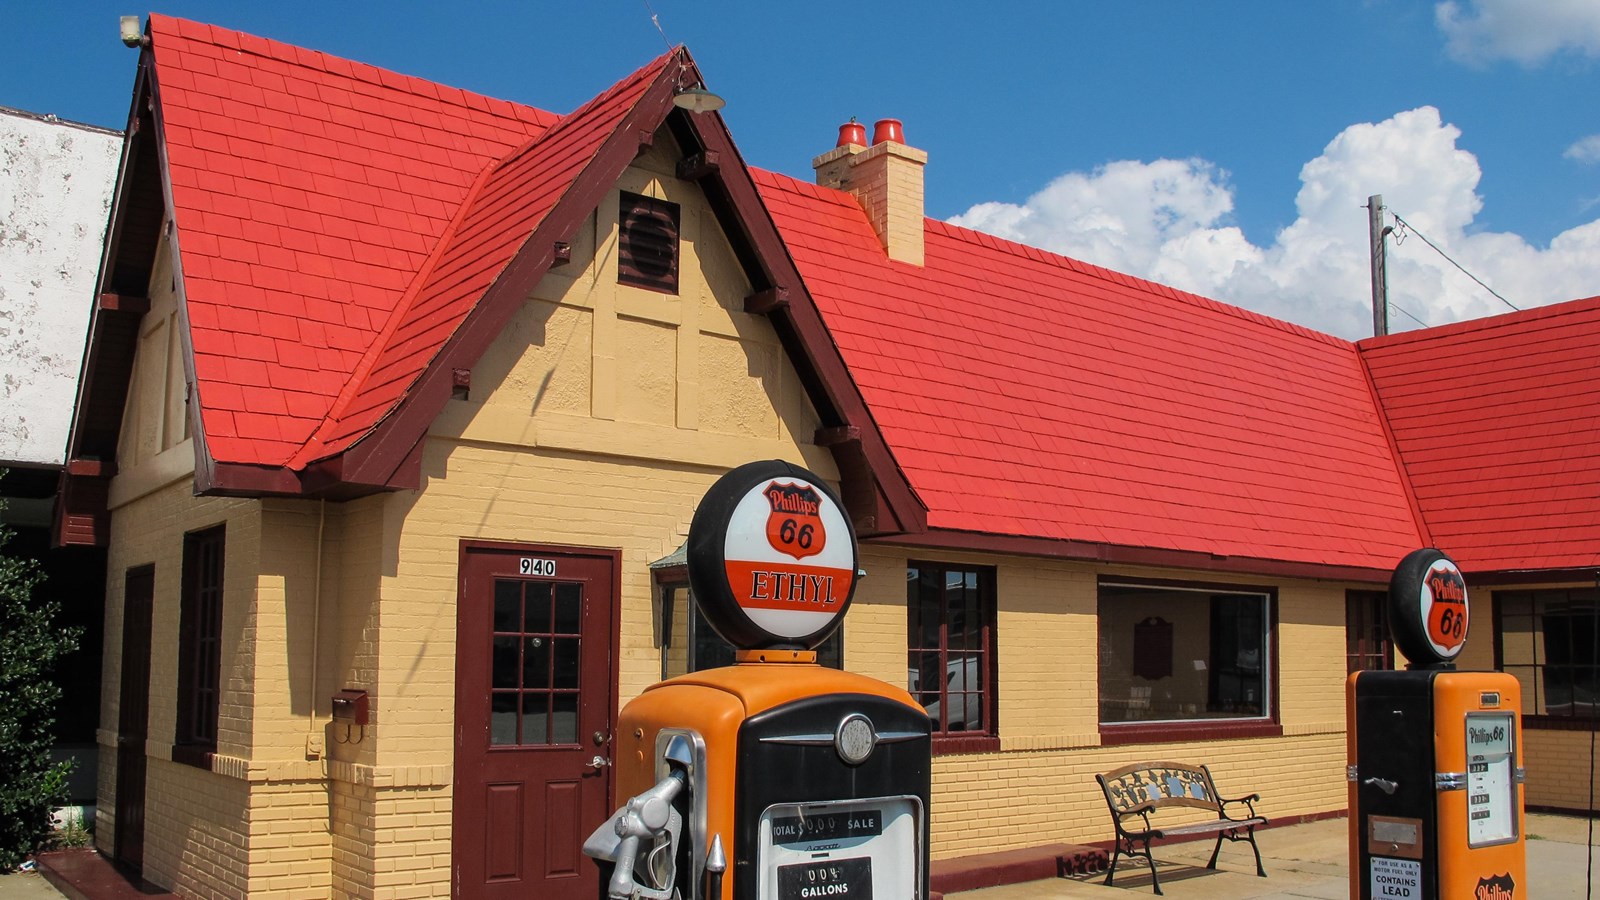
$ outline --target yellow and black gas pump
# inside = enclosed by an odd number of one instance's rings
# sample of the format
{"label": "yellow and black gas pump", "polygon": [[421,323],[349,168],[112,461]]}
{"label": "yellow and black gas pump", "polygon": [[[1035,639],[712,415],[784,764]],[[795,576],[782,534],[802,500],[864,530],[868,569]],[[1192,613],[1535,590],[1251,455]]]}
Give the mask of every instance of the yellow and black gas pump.
{"label": "yellow and black gas pump", "polygon": [[901,687],[817,665],[814,649],[838,626],[855,591],[859,560],[853,528],[832,491],[814,473],[779,460],[743,465],[721,478],[704,496],[691,524],[687,554],[691,589],[707,621],[738,650],[737,665],[685,675],[653,685],[621,711],[616,731],[615,770],[618,795],[632,798],[587,840],[583,851],[601,863],[600,896],[620,900],[918,900],[927,896],[928,809],[931,765],[930,723],[924,709]]}
{"label": "yellow and black gas pump", "polygon": [[1426,548],[1409,554],[1394,571],[1389,590],[1388,620],[1395,645],[1411,662],[1406,671],[1357,671],[1347,682],[1351,884],[1352,900],[1460,898],[1467,900],[1519,900],[1526,895],[1520,686],[1515,677],[1503,673],[1455,671],[1453,662],[1465,645],[1470,617],[1465,581],[1454,563],[1442,552]]}

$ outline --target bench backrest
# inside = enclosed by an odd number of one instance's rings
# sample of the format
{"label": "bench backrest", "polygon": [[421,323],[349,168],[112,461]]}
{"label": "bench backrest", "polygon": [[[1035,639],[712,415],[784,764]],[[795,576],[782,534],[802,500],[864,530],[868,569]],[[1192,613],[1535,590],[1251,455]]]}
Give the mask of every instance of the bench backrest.
{"label": "bench backrest", "polygon": [[1125,767],[1097,776],[1112,812],[1120,817],[1138,807],[1188,806],[1220,812],[1220,805],[1209,773],[1205,768],[1170,762],[1144,762]]}

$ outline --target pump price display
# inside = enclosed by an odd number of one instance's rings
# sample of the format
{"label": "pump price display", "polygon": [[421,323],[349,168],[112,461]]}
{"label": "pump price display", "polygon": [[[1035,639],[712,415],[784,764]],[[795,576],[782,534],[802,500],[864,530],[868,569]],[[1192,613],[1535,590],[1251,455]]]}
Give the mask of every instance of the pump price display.
{"label": "pump price display", "polygon": [[1516,811],[1514,775],[1514,716],[1507,714],[1468,714],[1466,723],[1468,843],[1473,848],[1510,841],[1516,837]]}
{"label": "pump price display", "polygon": [[854,900],[872,900],[872,860],[867,858],[848,858],[821,862],[782,866],[778,870],[778,900],[811,900],[815,898],[850,898]]}
{"label": "pump price display", "polygon": [[787,845],[806,842],[881,835],[883,825],[881,810],[872,809],[852,812],[810,816],[803,818],[798,816],[775,818],[772,823],[772,838],[775,843]]}
{"label": "pump price display", "polygon": [[756,856],[758,887],[756,896],[770,900],[857,900],[913,898],[920,895],[919,860],[925,858],[921,843],[923,809],[918,797],[889,796],[854,800],[774,804],[762,812]]}

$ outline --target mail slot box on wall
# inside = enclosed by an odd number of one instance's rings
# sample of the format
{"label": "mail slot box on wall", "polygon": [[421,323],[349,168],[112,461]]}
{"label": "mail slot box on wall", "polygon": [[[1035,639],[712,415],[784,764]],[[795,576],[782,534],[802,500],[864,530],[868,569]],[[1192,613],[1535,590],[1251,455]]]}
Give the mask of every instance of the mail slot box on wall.
{"label": "mail slot box on wall", "polygon": [[336,692],[332,699],[332,717],[336,721],[351,725],[367,726],[369,718],[369,704],[367,692],[363,690],[345,689]]}

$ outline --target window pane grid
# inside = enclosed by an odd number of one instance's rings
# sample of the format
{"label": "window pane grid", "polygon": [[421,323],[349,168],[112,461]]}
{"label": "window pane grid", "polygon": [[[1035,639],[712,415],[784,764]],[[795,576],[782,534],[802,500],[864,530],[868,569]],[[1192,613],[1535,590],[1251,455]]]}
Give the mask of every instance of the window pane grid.
{"label": "window pane grid", "polygon": [[992,574],[988,570],[966,569],[915,563],[908,568],[907,622],[908,646],[908,688],[929,713],[935,733],[958,734],[992,734],[992,629],[993,601]]}
{"label": "window pane grid", "polygon": [[490,743],[496,746],[520,745],[525,746],[571,745],[577,742],[581,653],[582,584],[576,583],[496,581],[491,646]]}
{"label": "window pane grid", "polygon": [[175,736],[177,744],[215,750],[219,730],[221,641],[225,528],[219,526],[184,536],[182,590],[180,601],[178,732]]}
{"label": "window pane grid", "polygon": [[1500,670],[1516,676],[1523,687],[1523,714],[1569,718],[1591,718],[1600,704],[1600,653],[1595,643],[1600,623],[1596,605],[1600,603],[1600,592],[1594,589],[1495,592],[1494,599],[1500,622],[1496,634]]}
{"label": "window pane grid", "polygon": [[1386,615],[1386,593],[1379,591],[1347,591],[1346,598],[1347,673],[1368,670],[1393,668],[1392,645],[1388,638]]}

